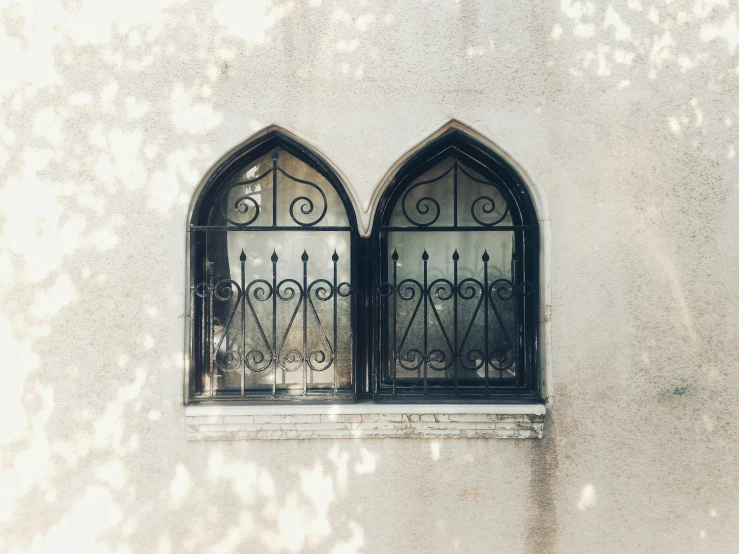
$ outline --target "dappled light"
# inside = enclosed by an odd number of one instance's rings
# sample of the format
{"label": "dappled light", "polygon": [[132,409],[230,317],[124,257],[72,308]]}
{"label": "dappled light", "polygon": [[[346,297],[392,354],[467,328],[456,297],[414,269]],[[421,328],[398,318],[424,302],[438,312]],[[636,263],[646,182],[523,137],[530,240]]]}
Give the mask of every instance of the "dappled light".
{"label": "dappled light", "polygon": [[577,508],[583,511],[595,505],[596,501],[595,487],[591,484],[583,486],[580,496],[580,498],[577,504]]}
{"label": "dappled light", "polygon": [[[558,3],[456,1],[240,0],[6,1],[0,7],[0,342],[3,393],[0,411],[0,551],[15,554],[49,553],[430,552],[505,552],[678,551],[731,552],[739,545],[736,391],[739,200],[739,4],[734,0],[562,0]],[[187,214],[195,190],[218,160],[255,133],[275,123],[296,133],[339,167],[366,235],[381,191],[375,189],[395,162],[452,118],[461,120],[498,143],[537,179],[551,212],[552,304],[541,308],[553,330],[557,403],[541,441],[367,439],[187,442],[182,401],[185,344]]]}

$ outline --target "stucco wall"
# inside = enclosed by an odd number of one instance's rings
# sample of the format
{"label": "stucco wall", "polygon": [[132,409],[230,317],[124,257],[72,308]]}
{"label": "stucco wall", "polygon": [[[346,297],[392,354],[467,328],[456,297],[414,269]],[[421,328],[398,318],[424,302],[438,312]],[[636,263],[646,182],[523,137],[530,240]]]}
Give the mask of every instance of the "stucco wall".
{"label": "stucco wall", "polygon": [[[739,383],[739,172],[736,155],[739,118],[739,4],[699,0],[350,2],[345,0],[177,2],[154,0],[54,2],[2,2],[0,105],[0,351],[3,355],[0,412],[0,552],[233,552],[735,552],[739,550],[739,444],[736,439]],[[556,396],[541,440],[355,440],[186,442],[182,396],[186,213],[198,181],[225,152],[266,126],[276,123],[304,138],[337,166],[363,208],[369,209],[375,189],[398,158],[454,117],[504,149],[540,187],[548,205],[551,234],[551,360]]]}

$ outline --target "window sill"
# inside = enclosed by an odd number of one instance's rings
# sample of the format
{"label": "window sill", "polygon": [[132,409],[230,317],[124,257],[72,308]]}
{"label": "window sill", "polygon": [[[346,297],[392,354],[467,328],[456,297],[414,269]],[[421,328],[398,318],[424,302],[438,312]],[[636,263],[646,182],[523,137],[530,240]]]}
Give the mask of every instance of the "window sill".
{"label": "window sill", "polygon": [[540,404],[510,405],[431,405],[358,403],[354,404],[313,405],[188,405],[185,410],[188,440],[193,441],[205,440],[359,438],[542,438],[545,407]]}

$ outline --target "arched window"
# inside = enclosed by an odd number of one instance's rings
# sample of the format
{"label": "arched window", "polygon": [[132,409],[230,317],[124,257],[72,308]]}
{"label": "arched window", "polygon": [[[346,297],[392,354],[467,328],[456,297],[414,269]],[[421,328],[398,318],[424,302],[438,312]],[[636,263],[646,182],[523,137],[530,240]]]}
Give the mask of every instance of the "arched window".
{"label": "arched window", "polygon": [[541,400],[538,364],[539,286],[539,230],[534,206],[522,178],[498,155],[459,130],[451,130],[426,146],[402,165],[379,202],[370,237],[359,239],[355,213],[340,180],[322,159],[287,135],[273,131],[229,156],[205,182],[193,206],[189,229],[190,297],[190,344],[186,382],[186,400],[253,400],[258,401],[371,399],[406,402],[528,402]]}
{"label": "arched window", "polygon": [[191,341],[187,388],[188,400],[213,399],[283,400],[298,399],[354,399],[354,296],[351,283],[355,265],[353,247],[358,239],[355,215],[337,176],[317,156],[288,137],[274,131],[237,152],[217,168],[205,184],[194,206],[190,223]]}
{"label": "arched window", "polygon": [[520,177],[502,158],[456,130],[436,140],[411,158],[399,171],[379,204],[373,231],[375,336],[374,393],[379,400],[456,401],[530,400],[540,398],[537,360],[539,264],[539,231],[534,206]]}

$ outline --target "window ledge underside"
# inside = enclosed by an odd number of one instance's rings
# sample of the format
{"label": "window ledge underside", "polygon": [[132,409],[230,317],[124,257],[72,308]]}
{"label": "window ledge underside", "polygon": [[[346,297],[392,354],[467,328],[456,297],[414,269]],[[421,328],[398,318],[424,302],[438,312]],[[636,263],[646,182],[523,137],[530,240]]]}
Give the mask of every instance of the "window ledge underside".
{"label": "window ledge underside", "polygon": [[325,405],[229,405],[199,404],[186,406],[185,413],[188,440],[236,440],[377,438],[542,438],[546,408],[540,404],[498,405],[441,405],[356,403]]}

